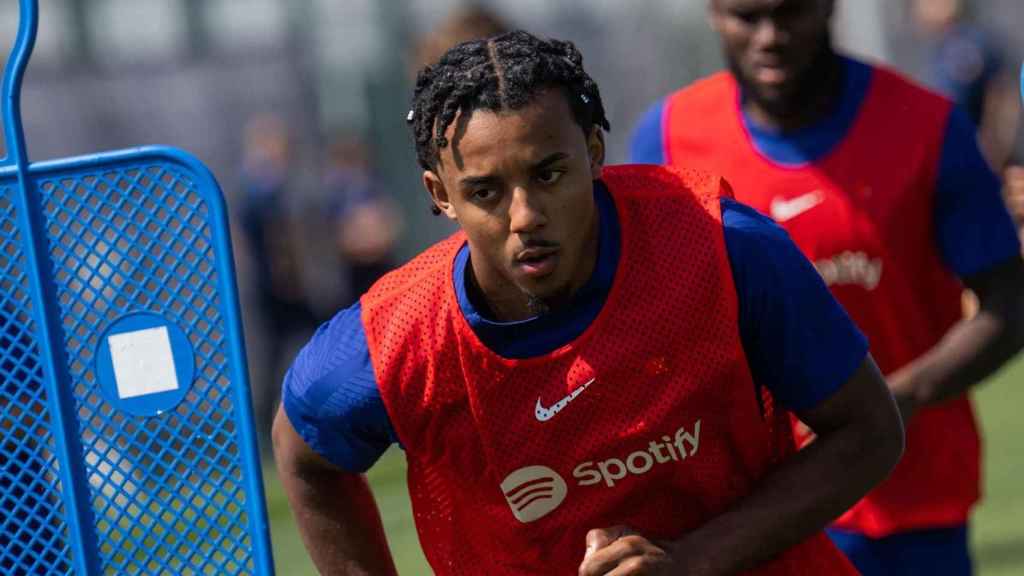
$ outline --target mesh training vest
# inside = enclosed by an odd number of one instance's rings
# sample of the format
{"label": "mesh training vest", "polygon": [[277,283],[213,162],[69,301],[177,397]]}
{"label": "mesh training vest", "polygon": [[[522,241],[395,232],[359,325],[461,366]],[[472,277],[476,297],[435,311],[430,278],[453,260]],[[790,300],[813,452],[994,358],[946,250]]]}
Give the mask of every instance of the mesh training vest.
{"label": "mesh training vest", "polygon": [[[461,314],[453,286],[453,261],[465,238],[460,232],[379,281],[362,299],[363,320],[379,389],[408,460],[408,481],[417,529],[426,557],[437,574],[575,574],[585,552],[585,535],[589,529],[625,523],[651,539],[676,538],[713,518],[751,490],[794,446],[787,418],[757,397],[739,340],[736,295],[724,243],[719,204],[723,181],[707,174],[654,167],[609,167],[602,174],[616,205],[621,225],[621,255],[613,286],[597,319],[578,339],[545,356],[521,360],[504,359],[482,345]],[[822,533],[752,573],[763,575],[856,573]]]}
{"label": "mesh training vest", "polygon": [[[884,373],[890,374],[932,348],[961,316],[961,285],[940,260],[933,221],[933,202],[944,135],[951,108],[950,102],[876,67],[866,97],[848,134],[831,152],[811,164],[795,167],[777,165],[756,150],[741,122],[738,87],[732,76],[723,72],[670,96],[665,121],[665,146],[668,162],[703,167],[727,176],[738,200],[774,217],[815,265],[834,294],[869,339],[873,355]],[[970,400],[965,396],[919,411],[911,421],[907,434],[905,455],[891,476],[836,522],[837,527],[879,537],[902,531],[962,524],[979,496],[980,444]]]}

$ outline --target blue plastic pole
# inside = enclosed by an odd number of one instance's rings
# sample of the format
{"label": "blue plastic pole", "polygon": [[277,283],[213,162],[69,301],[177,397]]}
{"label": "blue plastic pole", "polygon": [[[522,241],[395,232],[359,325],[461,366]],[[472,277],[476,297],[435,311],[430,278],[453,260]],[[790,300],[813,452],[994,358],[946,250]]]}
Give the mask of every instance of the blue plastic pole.
{"label": "blue plastic pole", "polygon": [[60,334],[60,319],[46,303],[56,301],[47,297],[47,286],[53,286],[45,280],[47,270],[38,263],[47,261],[43,238],[39,233],[41,216],[30,201],[31,180],[21,117],[20,102],[22,80],[35,42],[38,26],[38,0],[20,0],[20,20],[16,40],[4,74],[2,111],[8,155],[0,161],[0,165],[16,167],[19,185],[15,201],[18,206],[19,220],[24,243],[26,263],[32,272],[28,276],[33,301],[36,305],[37,340],[42,343],[41,360],[45,374],[50,419],[62,488],[61,492],[68,529],[67,535],[72,554],[71,563],[77,574],[84,576],[99,574],[93,521],[87,488],[88,484],[81,456],[82,452],[75,426],[74,409],[68,386],[61,384],[66,378],[63,367],[63,345]]}

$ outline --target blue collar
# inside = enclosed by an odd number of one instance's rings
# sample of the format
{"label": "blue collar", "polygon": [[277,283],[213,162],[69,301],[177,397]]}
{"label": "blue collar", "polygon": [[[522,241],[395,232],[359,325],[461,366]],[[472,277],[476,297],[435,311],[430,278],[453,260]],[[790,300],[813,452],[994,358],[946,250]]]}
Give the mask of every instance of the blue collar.
{"label": "blue collar", "polygon": [[869,65],[844,56],[838,56],[843,63],[843,86],[839,103],[835,110],[825,118],[810,126],[792,132],[782,132],[768,129],[758,125],[743,111],[742,100],[736,104],[740,107],[743,126],[750,136],[756,149],[770,160],[781,165],[796,166],[812,163],[827,155],[845,138],[855,121],[868,92],[874,71]]}

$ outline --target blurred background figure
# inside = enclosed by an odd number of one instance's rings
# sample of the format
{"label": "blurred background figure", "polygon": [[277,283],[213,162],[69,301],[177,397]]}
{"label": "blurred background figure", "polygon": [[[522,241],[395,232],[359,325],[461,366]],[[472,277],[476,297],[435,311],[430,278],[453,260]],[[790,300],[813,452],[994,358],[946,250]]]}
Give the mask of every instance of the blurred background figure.
{"label": "blurred background figure", "polygon": [[402,227],[402,218],[392,197],[387,194],[373,172],[368,149],[361,139],[352,134],[338,133],[328,145],[324,180],[332,238],[336,251],[339,268],[343,279],[336,308],[346,308],[355,302],[376,280],[396,265],[395,249]]}
{"label": "blurred background figure", "polygon": [[415,44],[410,59],[412,78],[424,66],[435,63],[448,49],[462,42],[499,35],[510,30],[510,26],[492,10],[477,2],[472,2],[467,5],[456,8],[432,30],[426,34]]}
{"label": "blurred background figure", "polygon": [[[920,79],[953,100],[968,116],[978,129],[979,146],[994,169],[1004,174],[1004,191],[1008,204],[1013,201],[1014,184],[1010,177],[1016,173],[1007,166],[1011,163],[1019,122],[1020,107],[1014,66],[1007,62],[1007,48],[998,35],[975,19],[970,0],[910,0],[910,15],[916,35],[923,37],[924,56]],[[975,295],[965,290],[963,305],[966,316],[977,312],[978,301]],[[1019,214],[1014,214],[1015,220],[1021,222]]]}
{"label": "blurred background figure", "polygon": [[912,0],[911,15],[918,33],[924,37],[926,50],[923,79],[932,87],[951,98],[964,110],[979,129],[979,141],[994,169],[1001,170],[1008,161],[1016,134],[1019,110],[1019,102],[1014,75],[1007,61],[1006,47],[996,34],[973,19],[968,0]]}
{"label": "blurred background figure", "polygon": [[253,376],[253,397],[256,422],[264,451],[269,450],[269,428],[278,398],[278,386],[291,356],[293,341],[308,336],[315,326],[316,318],[307,301],[298,251],[297,236],[289,204],[294,176],[291,172],[290,139],[287,126],[281,118],[271,115],[257,115],[246,125],[243,142],[243,159],[239,181],[240,189],[237,208],[237,224],[243,236],[238,239],[249,257],[259,325],[262,329],[267,351]]}

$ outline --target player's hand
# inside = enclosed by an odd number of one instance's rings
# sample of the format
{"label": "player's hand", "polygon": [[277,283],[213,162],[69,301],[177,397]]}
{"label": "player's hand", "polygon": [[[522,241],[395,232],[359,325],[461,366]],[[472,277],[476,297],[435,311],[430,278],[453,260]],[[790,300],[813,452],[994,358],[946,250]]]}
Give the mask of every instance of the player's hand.
{"label": "player's hand", "polygon": [[578,572],[580,576],[650,576],[687,574],[682,566],[676,563],[667,545],[659,545],[623,526],[617,526],[612,528],[591,530],[586,537],[586,553]]}

